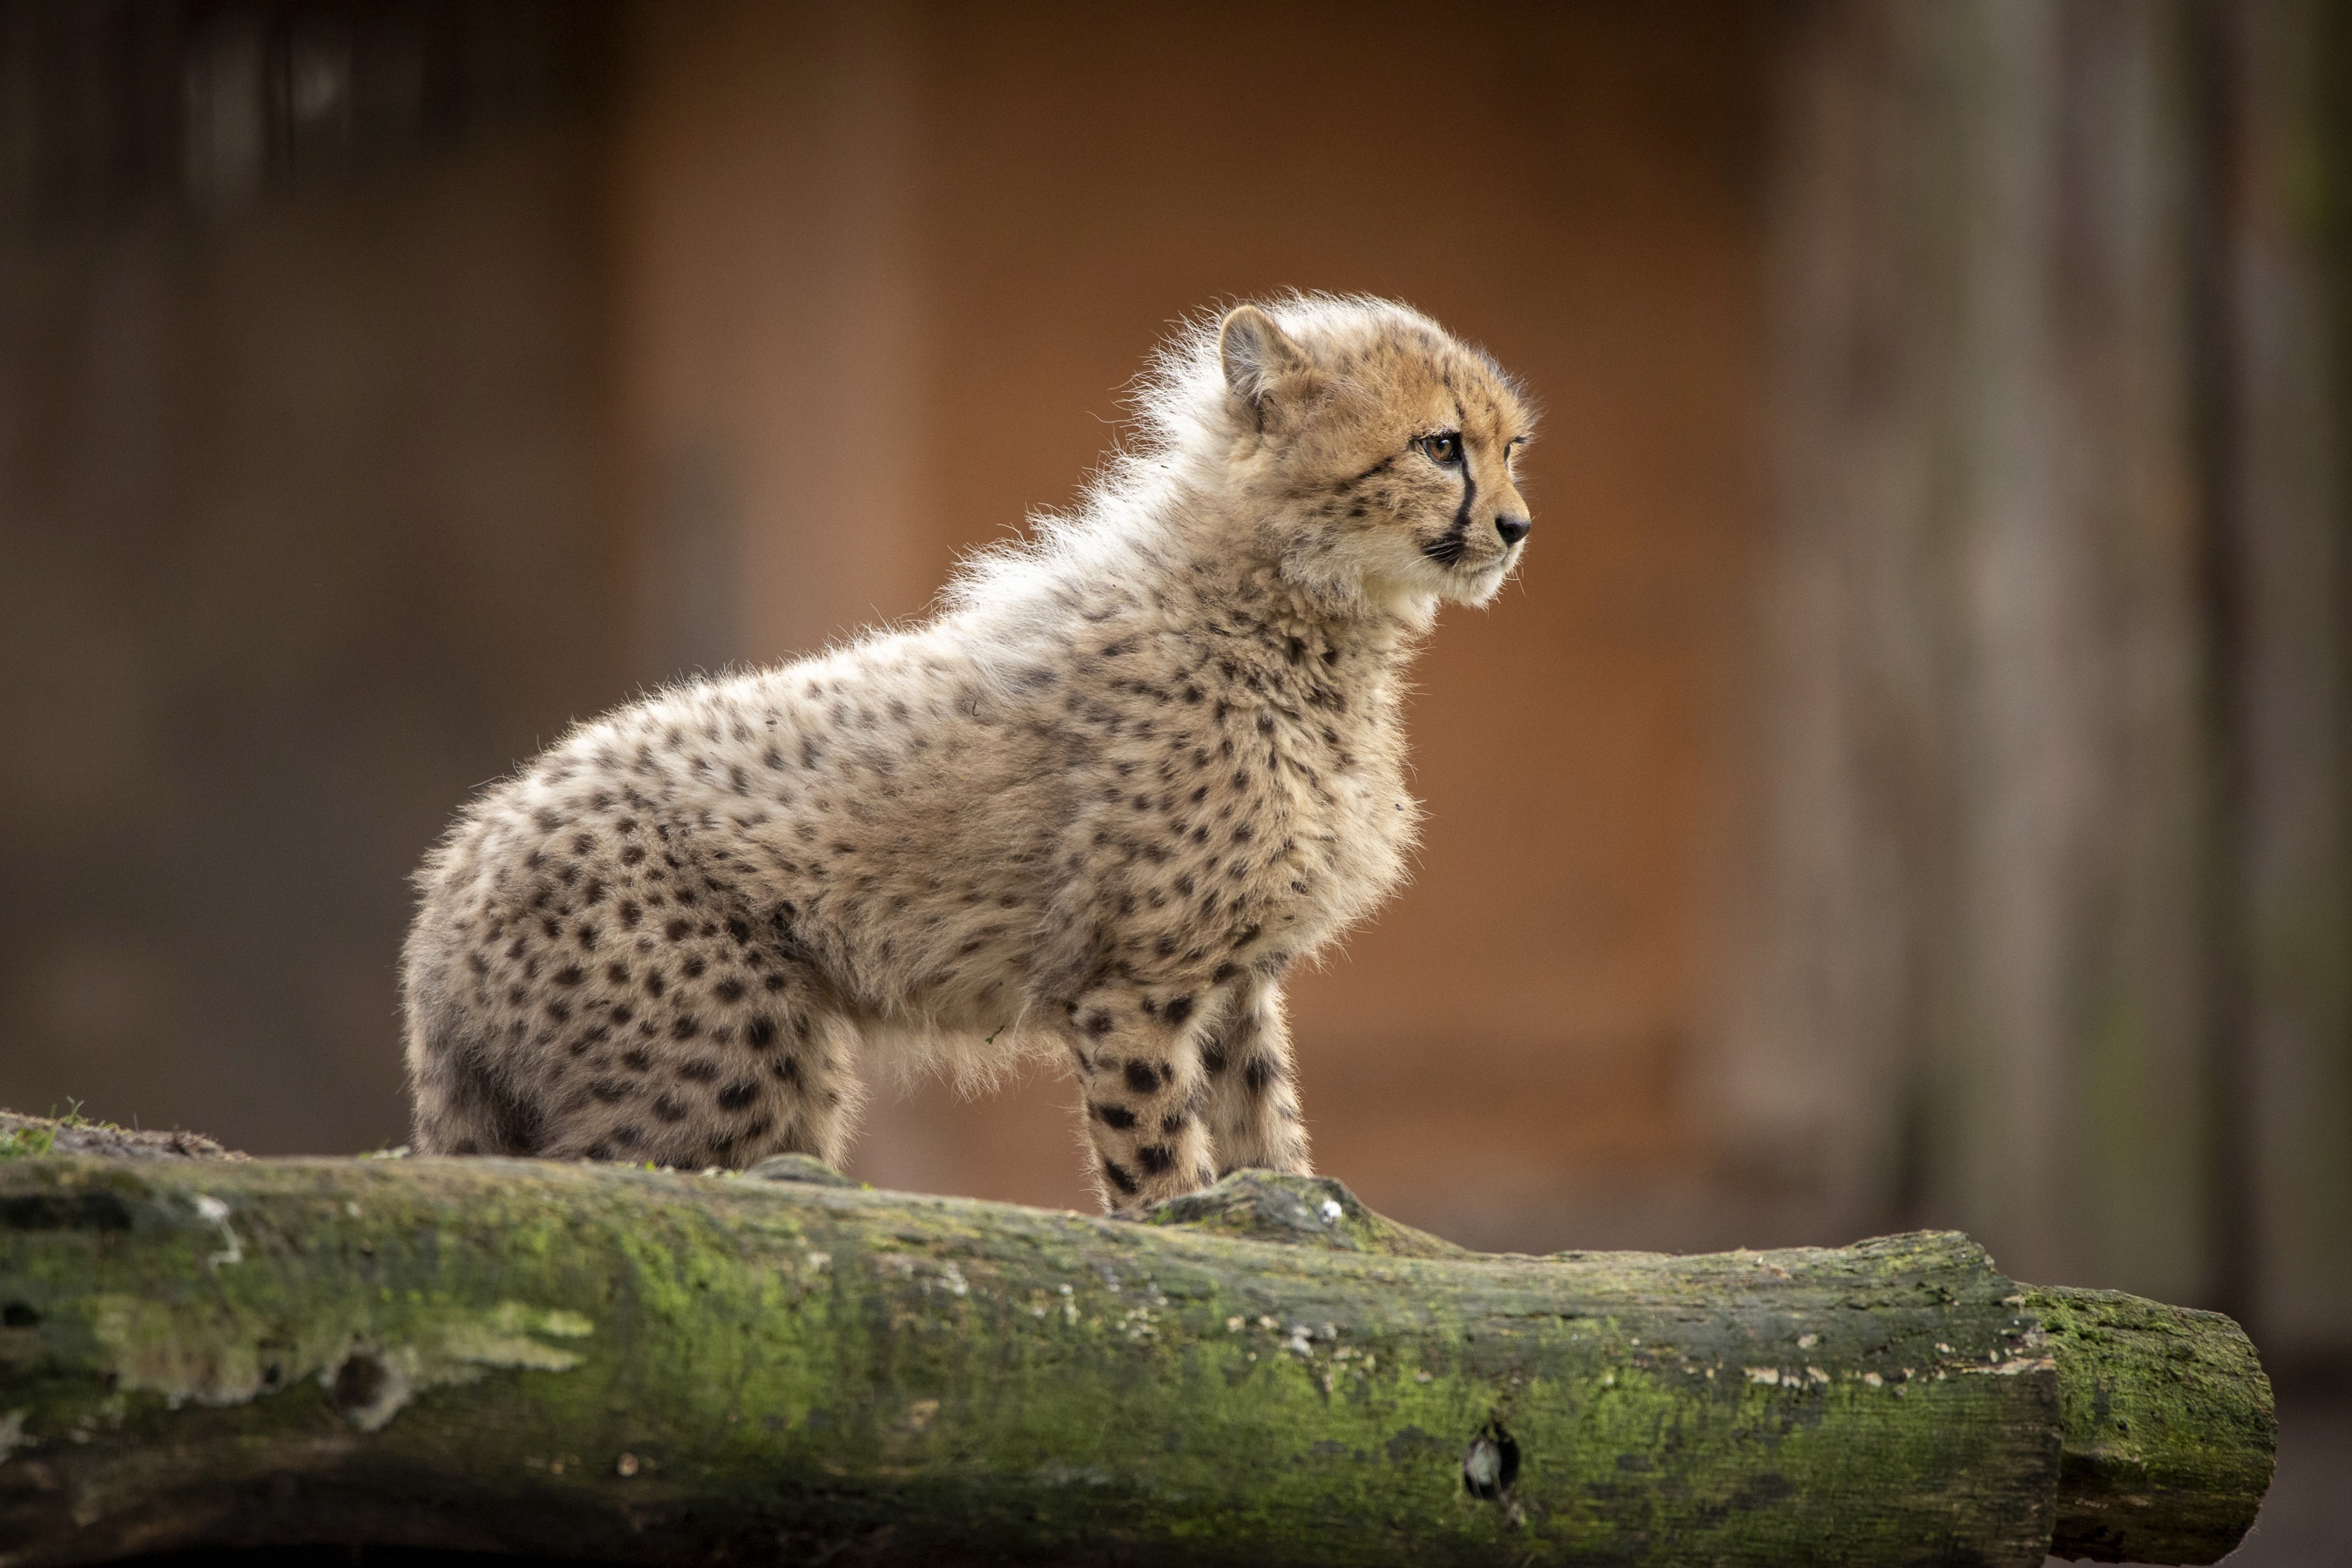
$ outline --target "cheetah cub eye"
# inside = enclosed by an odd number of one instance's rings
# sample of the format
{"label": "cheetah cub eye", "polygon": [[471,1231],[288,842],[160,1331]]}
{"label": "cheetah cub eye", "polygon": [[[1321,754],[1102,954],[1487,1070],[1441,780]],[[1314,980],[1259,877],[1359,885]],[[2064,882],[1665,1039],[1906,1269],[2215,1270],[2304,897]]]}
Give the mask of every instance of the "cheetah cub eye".
{"label": "cheetah cub eye", "polygon": [[1461,435],[1457,432],[1449,431],[1422,437],[1415,443],[1431,460],[1442,467],[1453,468],[1461,461],[1463,453]]}

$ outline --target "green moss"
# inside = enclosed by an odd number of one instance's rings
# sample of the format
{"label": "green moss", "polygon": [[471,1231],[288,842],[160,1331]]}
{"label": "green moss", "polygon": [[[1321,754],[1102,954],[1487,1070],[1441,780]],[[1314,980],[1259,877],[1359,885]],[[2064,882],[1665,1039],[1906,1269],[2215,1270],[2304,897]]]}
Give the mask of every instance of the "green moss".
{"label": "green moss", "polygon": [[0,1160],[46,1155],[51,1152],[55,1142],[55,1131],[48,1128],[33,1124],[0,1130]]}
{"label": "green moss", "polygon": [[2108,1291],[2035,1288],[2025,1292],[2061,1369],[2062,1503],[2055,1549],[2065,1555],[2095,1555],[2105,1561],[2210,1563],[2235,1547],[2271,1479],[2276,1436],[2272,1391],[2251,1343],[2228,1318]]}

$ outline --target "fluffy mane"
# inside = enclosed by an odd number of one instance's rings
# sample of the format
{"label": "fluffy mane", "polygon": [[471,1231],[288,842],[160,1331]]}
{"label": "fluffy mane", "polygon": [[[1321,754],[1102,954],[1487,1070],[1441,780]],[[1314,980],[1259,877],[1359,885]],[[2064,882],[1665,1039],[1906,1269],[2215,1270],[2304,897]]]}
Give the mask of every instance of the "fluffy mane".
{"label": "fluffy mane", "polygon": [[[1067,510],[1036,510],[1026,517],[1027,536],[977,547],[962,556],[941,594],[942,607],[950,615],[983,607],[994,615],[1071,578],[1073,572],[1090,577],[1123,567],[1162,520],[1180,509],[1185,496],[1212,490],[1223,478],[1233,446],[1248,433],[1223,373],[1220,348],[1220,323],[1240,303],[1255,304],[1310,352],[1326,351],[1384,328],[1405,328],[1445,342],[1444,329],[1417,310],[1377,296],[1292,290],[1264,299],[1207,307],[1179,320],[1120,396],[1128,416],[1119,426],[1113,447]],[[1483,352],[1473,349],[1500,377],[1503,374]]]}

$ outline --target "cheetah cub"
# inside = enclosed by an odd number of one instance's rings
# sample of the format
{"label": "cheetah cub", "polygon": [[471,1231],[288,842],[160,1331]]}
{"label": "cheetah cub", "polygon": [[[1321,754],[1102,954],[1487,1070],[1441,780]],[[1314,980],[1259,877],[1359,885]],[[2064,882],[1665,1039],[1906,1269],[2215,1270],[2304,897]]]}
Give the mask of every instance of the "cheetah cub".
{"label": "cheetah cub", "polygon": [[1309,1170],[1281,995],[1284,973],[1367,914],[1402,879],[1418,814],[1405,789],[1402,671],[1444,602],[1487,603],[1516,566],[1530,525],[1514,469],[1531,415],[1496,363],[1406,307],[1370,299],[1297,295],[1192,325],[1161,350],[1140,394],[1140,434],[1069,515],[1039,520],[1031,542],[981,556],[959,574],[937,618],[784,667],[682,685],[583,725],[473,805],[425,861],[404,968],[407,1057],[419,1150],[738,1167],[782,1151],[841,1162],[857,1113],[860,1058],[983,1081],[1021,1055],[1049,1054],[1075,1068],[1105,1207],[1129,1216],[1239,1167]]}

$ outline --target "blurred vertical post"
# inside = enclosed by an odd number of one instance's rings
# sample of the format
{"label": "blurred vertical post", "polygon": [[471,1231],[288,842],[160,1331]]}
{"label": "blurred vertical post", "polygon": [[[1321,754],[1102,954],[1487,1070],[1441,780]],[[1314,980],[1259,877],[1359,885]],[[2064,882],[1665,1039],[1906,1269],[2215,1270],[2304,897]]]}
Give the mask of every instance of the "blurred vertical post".
{"label": "blurred vertical post", "polygon": [[874,620],[919,610],[930,590],[914,514],[920,450],[919,290],[914,273],[914,93],[908,20],[899,6],[697,0],[630,9],[629,72],[614,154],[623,399],[619,416],[632,495],[634,635],[641,670],[655,679],[801,655]]}
{"label": "blurred vertical post", "polygon": [[[1738,1158],[1812,1194],[1826,1223],[1856,1229],[1916,1219],[1967,1226],[2021,1274],[2210,1300],[2238,1283],[2226,1241],[2257,1216],[2264,1290],[2335,1212],[2347,1118],[2340,924],[2340,602],[2316,248],[2271,190],[2314,133],[2311,52],[2289,42],[2311,7],[2286,0],[2216,12],[2131,0],[1821,0],[1788,34],[1773,226],[1778,488],[1759,579],[1751,862],[1714,1080],[1714,1110]],[[2285,924],[2315,944],[2281,965]]]}
{"label": "blurred vertical post", "polygon": [[2346,496],[2339,464],[2349,435],[2340,371],[2352,281],[2346,213],[2352,139],[2328,117],[2344,115],[2352,25],[2319,0],[2251,0],[2210,7],[2208,58],[2223,126],[2215,161],[2214,606],[2225,652],[2217,670],[2217,711],[2229,764],[2221,791],[2226,880],[2217,891],[2231,990],[2216,1043],[2239,1127],[2231,1243],[2239,1278],[2223,1281],[2226,1300],[2249,1313],[2274,1356],[2352,1350],[2352,945],[2347,835],[2352,770],[2347,768]]}
{"label": "blurred vertical post", "polygon": [[342,1151],[398,1140],[404,1126],[394,979],[411,868],[468,792],[617,692],[620,658],[600,468],[605,302],[593,249],[613,8],[604,3],[282,0],[0,0],[0,665],[12,674],[0,721],[0,1102],[206,1128],[254,1152]]}

